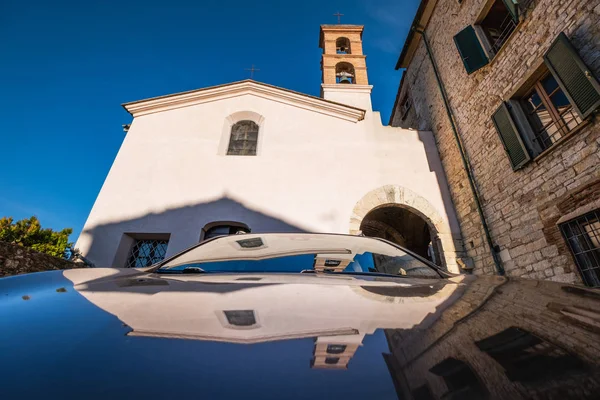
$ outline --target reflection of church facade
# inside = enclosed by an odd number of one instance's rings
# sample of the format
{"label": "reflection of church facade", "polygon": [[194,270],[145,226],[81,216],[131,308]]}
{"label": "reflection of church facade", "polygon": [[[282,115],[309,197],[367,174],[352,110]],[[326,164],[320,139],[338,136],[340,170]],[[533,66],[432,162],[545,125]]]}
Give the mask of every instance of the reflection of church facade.
{"label": "reflection of church facade", "polygon": [[347,369],[353,358],[364,344],[366,337],[384,329],[409,329],[418,324],[450,298],[458,287],[457,282],[443,281],[410,286],[402,282],[355,279],[348,276],[333,278],[329,276],[297,274],[282,276],[261,274],[209,275],[195,276],[189,279],[164,279],[157,277],[140,278],[136,270],[124,270],[118,278],[111,269],[66,270],[65,276],[74,283],[77,291],[85,298],[99,308],[114,315],[130,329],[128,336],[195,340],[243,344],[247,345],[301,339],[314,339],[312,354],[306,353],[307,366],[314,369]]}
{"label": "reflection of church facade", "polygon": [[[123,106],[134,117],[131,126],[92,209],[76,247],[96,266],[147,266],[212,236],[240,232],[313,232],[358,233],[390,239],[453,271],[458,271],[462,248],[458,226],[432,133],[383,126],[378,112],[371,110],[371,92],[362,45],[363,27],[356,25],[322,25],[320,31],[320,46],[323,51],[321,98],[258,82],[247,80],[127,103]],[[315,365],[321,362],[322,347],[316,344]]]}

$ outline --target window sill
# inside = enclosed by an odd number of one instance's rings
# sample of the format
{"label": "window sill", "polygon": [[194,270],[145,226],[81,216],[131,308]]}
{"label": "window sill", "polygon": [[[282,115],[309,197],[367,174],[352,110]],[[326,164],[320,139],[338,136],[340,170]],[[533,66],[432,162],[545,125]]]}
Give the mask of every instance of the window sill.
{"label": "window sill", "polygon": [[550,147],[531,160],[538,165],[540,161],[560,147],[566,143],[578,133],[586,127],[591,125],[592,121],[588,119],[584,121],[565,136],[561,138]]}

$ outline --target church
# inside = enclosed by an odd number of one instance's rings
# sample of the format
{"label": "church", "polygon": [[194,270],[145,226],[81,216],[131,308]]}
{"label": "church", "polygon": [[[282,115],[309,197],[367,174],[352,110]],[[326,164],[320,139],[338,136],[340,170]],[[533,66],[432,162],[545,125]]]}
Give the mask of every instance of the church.
{"label": "church", "polygon": [[97,267],[144,267],[214,236],[247,232],[327,232],[381,237],[403,246],[453,272],[466,264],[459,227],[435,141],[432,133],[383,125],[379,112],[373,111],[365,55],[362,48],[363,25],[321,25],[319,40],[322,73],[321,96],[317,97],[251,80],[246,80],[131,102],[122,105],[134,118],[75,246],[82,254]]}

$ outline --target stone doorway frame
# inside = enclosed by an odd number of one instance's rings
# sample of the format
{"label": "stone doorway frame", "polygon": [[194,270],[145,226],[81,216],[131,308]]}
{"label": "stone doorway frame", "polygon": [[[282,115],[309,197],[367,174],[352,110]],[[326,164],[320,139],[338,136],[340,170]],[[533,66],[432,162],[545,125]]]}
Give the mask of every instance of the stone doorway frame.
{"label": "stone doorway frame", "polygon": [[358,201],[354,207],[350,220],[349,233],[355,235],[361,232],[360,227],[366,215],[376,209],[388,206],[394,206],[403,208],[419,216],[425,221],[429,228],[434,248],[440,257],[441,267],[453,273],[459,273],[459,267],[457,263],[457,243],[460,243],[460,237],[454,238],[449,224],[429,202],[428,200],[407,188],[397,185],[385,185],[369,192]]}

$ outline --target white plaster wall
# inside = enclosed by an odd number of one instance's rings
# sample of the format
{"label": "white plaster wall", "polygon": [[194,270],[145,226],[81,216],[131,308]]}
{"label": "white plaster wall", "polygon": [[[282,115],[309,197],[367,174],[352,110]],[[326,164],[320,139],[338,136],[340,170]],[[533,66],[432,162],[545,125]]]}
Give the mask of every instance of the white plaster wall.
{"label": "white plaster wall", "polygon": [[[250,94],[147,115],[135,118],[101,190],[76,245],[82,253],[98,266],[113,266],[116,253],[124,233],[170,233],[168,256],[197,243],[202,229],[207,223],[220,220],[244,222],[255,232],[303,230],[307,231],[348,233],[351,214],[356,203],[368,192],[384,185],[400,185],[426,198],[456,234],[458,229],[434,141],[430,132],[419,132],[382,126],[378,113],[368,112],[368,119],[355,123]],[[258,156],[221,156],[227,116],[243,111],[250,111],[262,115]]]}
{"label": "white plaster wall", "polygon": [[349,105],[363,109],[370,113],[372,109],[371,96],[372,85],[360,85],[350,84],[346,85],[334,84],[322,84],[323,98],[327,100]]}
{"label": "white plaster wall", "polygon": [[[240,285],[239,281],[227,276],[206,275],[202,276],[170,277],[168,286],[136,286],[135,290],[119,287],[115,280],[123,276],[112,274],[110,270],[102,270],[102,274],[111,275],[110,279],[95,282],[93,278],[82,283],[76,284],[98,274],[99,270],[66,270],[63,275],[75,283],[76,290],[94,305],[116,316],[137,334],[150,333],[160,336],[185,335],[202,339],[229,341],[261,341],[295,337],[312,337],[355,329],[359,332],[349,336],[321,337],[322,341],[337,342],[348,342],[354,335],[354,341],[360,344],[363,337],[374,333],[376,329],[410,329],[422,323],[427,316],[432,316],[455,292],[458,286],[456,282],[447,282],[431,295],[410,297],[406,296],[390,297],[369,292],[366,288],[386,287],[402,293],[402,286],[424,285],[423,281],[395,284],[388,282],[369,282],[347,279],[337,282],[312,275],[260,275],[261,281],[251,290],[233,290],[225,294],[201,290],[212,286],[198,284],[193,291],[189,291],[189,282]],[[254,310],[257,325],[249,329],[241,329],[228,324],[222,310]]]}

